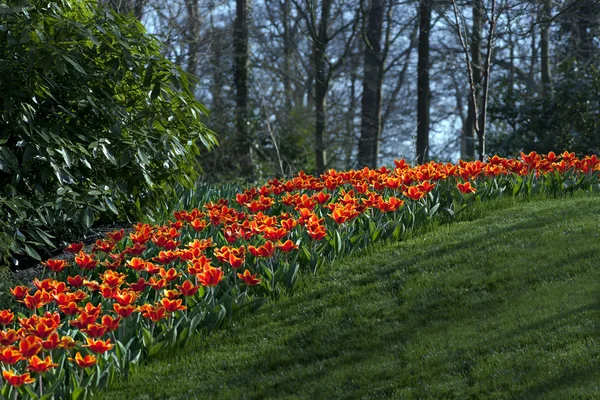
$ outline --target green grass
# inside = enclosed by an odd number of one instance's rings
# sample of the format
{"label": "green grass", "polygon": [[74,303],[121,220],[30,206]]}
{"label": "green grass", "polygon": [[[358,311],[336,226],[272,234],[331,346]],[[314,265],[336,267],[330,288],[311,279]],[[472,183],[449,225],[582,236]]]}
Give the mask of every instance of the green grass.
{"label": "green grass", "polygon": [[292,296],[283,297],[206,338],[198,338],[186,349],[170,351],[136,369],[129,382],[118,382],[105,397],[119,399],[259,398],[354,399],[364,398],[549,399],[600,399],[600,197],[579,198],[537,201],[491,211],[477,220],[438,227],[433,231],[403,242],[377,246],[360,256],[340,261],[320,276],[304,279],[305,286]]}

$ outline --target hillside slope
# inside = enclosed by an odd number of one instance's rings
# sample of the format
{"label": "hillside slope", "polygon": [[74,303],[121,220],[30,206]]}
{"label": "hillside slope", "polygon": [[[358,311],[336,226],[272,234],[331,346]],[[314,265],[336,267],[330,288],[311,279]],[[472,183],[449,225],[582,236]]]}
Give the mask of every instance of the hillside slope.
{"label": "hillside slope", "polygon": [[478,220],[439,227],[433,232],[403,242],[376,247],[365,255],[341,261],[320,276],[305,278],[306,286],[294,295],[277,300],[204,339],[199,338],[184,350],[170,351],[137,370],[128,382],[117,383],[105,398],[131,399],[170,398],[331,398],[557,398],[600,398],[600,197],[537,201],[493,212]]}

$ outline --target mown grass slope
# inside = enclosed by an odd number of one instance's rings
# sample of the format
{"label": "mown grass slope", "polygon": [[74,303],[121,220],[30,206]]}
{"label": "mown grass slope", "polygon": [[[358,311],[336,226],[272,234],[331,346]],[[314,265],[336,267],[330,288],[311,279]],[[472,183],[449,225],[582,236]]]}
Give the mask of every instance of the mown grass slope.
{"label": "mown grass slope", "polygon": [[204,339],[198,338],[186,349],[169,351],[136,370],[129,382],[119,382],[104,396],[117,399],[262,398],[350,399],[369,398],[541,398],[559,399],[600,398],[600,198],[596,196],[522,203],[506,209],[493,210],[477,220],[438,227],[434,231],[400,243],[377,246],[361,256],[341,261],[320,276],[305,278],[305,286],[292,296],[281,298]]}

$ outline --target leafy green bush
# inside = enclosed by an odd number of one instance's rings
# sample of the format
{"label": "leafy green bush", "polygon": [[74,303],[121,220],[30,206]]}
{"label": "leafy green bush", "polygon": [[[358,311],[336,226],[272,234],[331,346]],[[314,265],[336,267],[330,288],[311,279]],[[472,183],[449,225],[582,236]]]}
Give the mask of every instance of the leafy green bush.
{"label": "leafy green bush", "polygon": [[199,173],[197,141],[209,149],[217,144],[215,136],[200,120],[208,112],[195,100],[185,73],[161,55],[159,42],[147,34],[141,24],[131,17],[118,14],[89,0],[9,0],[0,4],[0,222],[0,229],[7,235],[13,252],[39,258],[38,251],[52,248],[58,241],[80,235],[98,219],[108,221],[116,217],[138,217],[170,192],[175,184],[191,185]]}

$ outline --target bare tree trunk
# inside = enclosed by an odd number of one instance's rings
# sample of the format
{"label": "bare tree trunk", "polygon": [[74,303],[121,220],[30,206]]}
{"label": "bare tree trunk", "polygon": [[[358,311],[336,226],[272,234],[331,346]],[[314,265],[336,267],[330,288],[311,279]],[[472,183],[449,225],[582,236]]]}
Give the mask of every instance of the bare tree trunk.
{"label": "bare tree trunk", "polygon": [[235,118],[237,154],[240,163],[239,167],[239,171],[242,176],[248,179],[252,179],[254,171],[252,156],[252,141],[249,136],[247,124],[248,114],[248,36],[247,13],[248,9],[247,0],[236,0],[236,16],[234,24],[234,82],[236,89],[236,118]]}
{"label": "bare tree trunk", "polygon": [[491,63],[493,47],[493,42],[497,18],[496,13],[496,0],[491,0],[491,5],[488,35],[486,49],[486,57],[484,69],[484,81],[482,99],[482,104],[478,134],[478,152],[480,161],[484,160],[486,153],[485,147],[486,137],[486,130],[487,106],[489,95],[489,88],[491,68]]}
{"label": "bare tree trunk", "polygon": [[[529,82],[535,82],[535,72],[537,56],[536,41],[536,36],[535,32],[536,28],[535,20],[535,16],[532,16],[530,29],[531,33],[531,56],[530,54],[531,60],[529,74]],[[534,88],[531,89],[534,90]]]}
{"label": "bare tree trunk", "polygon": [[328,88],[328,82],[325,81],[326,77],[322,70],[325,68],[324,53],[324,47],[322,44],[316,43],[314,56],[316,80],[315,85],[315,111],[316,115],[315,136],[315,151],[316,173],[320,174],[324,172],[326,160],[326,152],[324,140],[326,125],[325,126],[326,110],[326,99]]}
{"label": "bare tree trunk", "polygon": [[[541,23],[540,32],[541,69],[542,93],[544,99],[548,100],[552,98],[552,82],[550,62],[549,51],[549,31],[551,22]],[[541,19],[547,21],[551,18],[552,8],[551,0],[543,0],[542,17]]]}
{"label": "bare tree trunk", "polygon": [[[356,128],[355,119],[357,115],[358,102],[357,89],[360,82],[359,71],[361,64],[359,57],[352,57],[349,64],[350,76],[350,92],[349,111],[346,116],[346,133],[343,146],[344,152],[344,168],[347,170],[354,168],[356,160],[352,155],[357,143],[356,136]],[[359,41],[357,47],[357,54],[364,53],[364,41]]]}
{"label": "bare tree trunk", "polygon": [[431,19],[432,12],[430,0],[421,0],[419,10],[419,32],[418,55],[418,63],[417,70],[418,74],[417,89],[417,130],[416,159],[417,163],[422,164],[428,162],[429,140],[430,116],[430,98],[429,73],[430,61],[429,63]]}
{"label": "bare tree trunk", "polygon": [[194,86],[197,81],[197,72],[199,49],[199,39],[200,23],[198,5],[198,0],[186,0],[185,5],[186,5],[188,22],[188,60],[187,71],[192,77]]}
{"label": "bare tree trunk", "polygon": [[481,51],[481,41],[483,20],[483,16],[482,12],[483,4],[482,0],[473,0],[472,13],[473,22],[471,38],[471,65],[473,77],[473,82],[475,86],[474,91],[474,96],[469,96],[466,129],[464,132],[465,154],[462,155],[463,159],[475,160],[475,142],[476,122],[478,115],[477,110],[479,106],[480,98],[481,70],[482,66]]}
{"label": "bare tree trunk", "polygon": [[315,151],[316,173],[320,174],[324,172],[327,160],[326,159],[325,134],[326,130],[326,100],[329,83],[329,76],[326,70],[326,63],[325,54],[329,39],[327,30],[329,23],[331,8],[331,0],[323,0],[322,3],[320,20],[318,26],[314,28],[318,32],[313,32],[313,55],[315,79],[315,112],[316,116],[315,133]]}
{"label": "bare tree trunk", "polygon": [[286,118],[287,118],[292,108],[291,71],[292,40],[290,29],[290,0],[285,0],[281,3],[282,11],[283,37],[283,73],[284,99]]}
{"label": "bare tree trunk", "polygon": [[345,169],[349,170],[353,168],[352,152],[354,148],[355,141],[354,137],[355,129],[354,123],[356,104],[356,92],[357,80],[356,65],[353,69],[351,76],[350,95],[349,111],[346,118],[346,133],[344,143]]}
{"label": "bare tree trunk", "polygon": [[[513,36],[513,32],[509,29],[508,35],[510,62],[508,72],[508,98],[513,99],[514,92],[515,78],[515,41]],[[510,8],[506,7],[507,20],[511,21],[510,20],[510,14],[509,16]]]}
{"label": "bare tree trunk", "polygon": [[379,143],[381,132],[381,95],[384,69],[382,62],[383,55],[381,43],[385,0],[371,0],[368,15],[367,29],[365,37],[366,43],[364,55],[364,65],[362,107],[361,130],[358,153],[358,167],[368,166],[376,169],[379,150]]}

